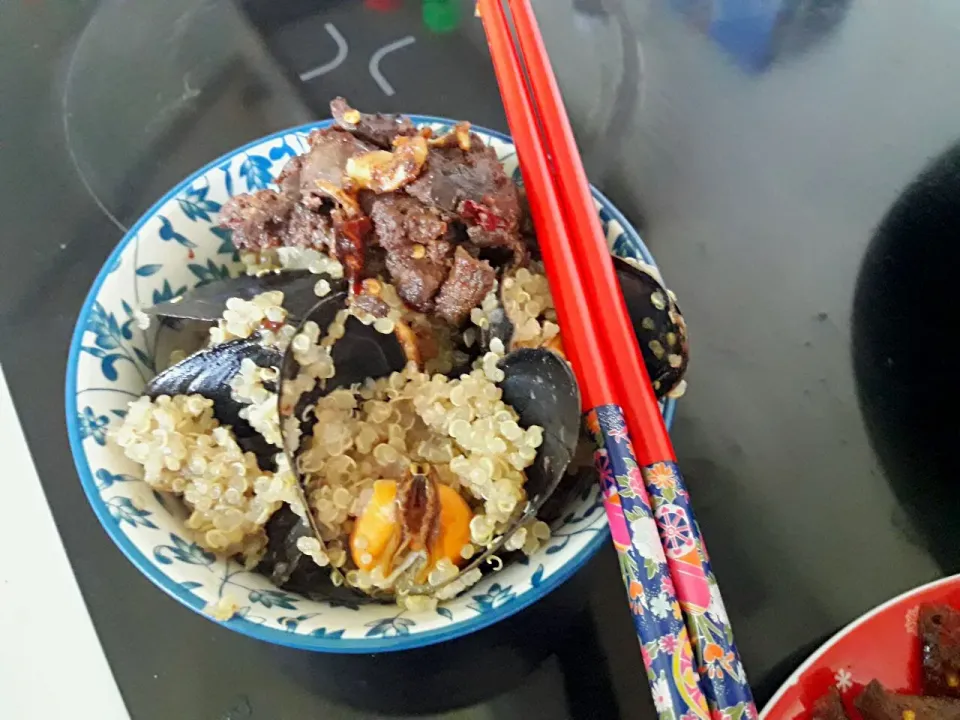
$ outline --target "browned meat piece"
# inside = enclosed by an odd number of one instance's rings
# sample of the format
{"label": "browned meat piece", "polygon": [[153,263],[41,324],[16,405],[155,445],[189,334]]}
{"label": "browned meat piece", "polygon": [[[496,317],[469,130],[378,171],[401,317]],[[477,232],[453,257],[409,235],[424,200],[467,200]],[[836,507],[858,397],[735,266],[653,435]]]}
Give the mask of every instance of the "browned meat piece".
{"label": "browned meat piece", "polygon": [[[354,295],[361,296],[363,277],[389,275],[401,298],[414,309],[435,314],[451,323],[460,324],[493,286],[496,274],[488,261],[509,253],[514,263],[525,264],[530,254],[519,229],[522,213],[517,188],[506,175],[495,154],[463,122],[442,138],[418,132],[409,119],[401,116],[359,113],[340,98],[330,104],[338,126],[311,132],[307,154],[290,159],[277,178],[280,192],[269,190],[233,198],[222,209],[221,224],[233,230],[237,248],[259,250],[281,246],[309,247],[328,251],[342,261]],[[383,302],[374,295],[357,301],[375,316],[384,314]]]}
{"label": "browned meat piece", "polygon": [[330,104],[332,114],[338,126],[349,131],[358,137],[385,149],[390,149],[396,136],[411,136],[417,134],[417,130],[409,119],[403,115],[385,114],[373,114],[361,113],[348,105],[347,101],[341,97],[337,97]]}
{"label": "browned meat piece", "polygon": [[388,253],[386,257],[386,266],[398,294],[408,305],[421,312],[431,312],[434,307],[433,299],[446,279],[448,272],[448,265],[435,263],[425,258],[415,258],[412,247],[405,247]]}
{"label": "browned meat piece", "polygon": [[864,720],[960,720],[960,700],[899,694],[887,691],[878,681],[874,680],[864,690],[855,703]]}
{"label": "browned meat piece", "polygon": [[460,325],[468,316],[471,309],[477,306],[492,288],[497,275],[489,263],[473,257],[461,247],[457,247],[453,265],[448,278],[441,288],[436,300],[436,314],[451,324]]}
{"label": "browned meat piece", "polygon": [[364,269],[364,274],[366,278],[388,277],[386,266],[386,251],[371,240],[367,245],[365,250]]}
{"label": "browned meat piece", "polygon": [[233,231],[233,243],[240,250],[259,250],[282,245],[286,222],[294,203],[287,197],[272,190],[262,190],[255,193],[234,196],[224,204],[221,210],[220,225]]}
{"label": "browned meat piece", "polygon": [[374,150],[372,146],[337,128],[313,131],[308,138],[310,149],[306,154],[290,159],[276,179],[281,191],[263,190],[250,194],[237,195],[224,204],[221,213],[221,225],[233,230],[233,243],[239,249],[259,250],[283,245],[320,248],[332,246],[333,234],[329,211],[343,192],[342,181],[346,163],[351,157]]}
{"label": "browned meat piece", "polygon": [[374,203],[381,197],[384,197],[388,195],[378,195],[368,190],[361,189],[356,194],[357,200],[362,212],[368,216],[372,217]]}
{"label": "browned meat piece", "polygon": [[813,706],[811,714],[811,720],[850,720],[846,712],[839,692],[836,687],[831,687],[829,691],[823,696],[816,700]]}
{"label": "browned meat piece", "polygon": [[397,194],[380,195],[371,203],[370,216],[374,224],[379,244],[389,251],[415,244],[429,246],[439,241],[447,233],[447,224],[436,211],[423,205],[412,198]]}
{"label": "browned meat piece", "polygon": [[422,312],[429,312],[433,307],[433,299],[448,275],[452,245],[447,241],[448,225],[435,210],[424,206],[413,198],[395,193],[376,197],[371,206],[371,215],[378,244],[386,251],[386,266],[401,298],[409,305]]}
{"label": "browned meat piece", "polygon": [[516,199],[516,189],[507,177],[492,148],[486,147],[478,136],[471,134],[471,151],[466,152],[456,146],[443,146],[431,148],[428,155],[427,165],[420,178],[408,187],[407,191],[426,205],[434,207],[451,214],[456,214],[461,201],[470,200],[480,203],[488,196],[507,186],[513,187],[513,194]]}
{"label": "browned meat piece", "polygon": [[925,606],[920,608],[919,627],[922,646],[923,684],[924,694],[960,698],[960,611],[948,606]]}
{"label": "browned meat piece", "polygon": [[283,245],[294,247],[307,247],[320,250],[325,249],[332,249],[334,245],[334,234],[333,227],[330,217],[326,214],[314,211],[298,204],[294,206],[289,216],[286,226],[281,234]]}
{"label": "browned meat piece", "polygon": [[[479,248],[501,248],[508,252],[508,259],[511,254],[513,264],[521,267],[526,266],[529,260],[529,250],[526,240],[517,232],[500,229],[488,230],[481,226],[467,226],[467,235],[470,241]],[[510,262],[507,258],[504,262]],[[497,259],[498,265],[501,260]]]}
{"label": "browned meat piece", "polygon": [[291,200],[295,202],[299,200],[301,195],[300,184],[300,176],[303,164],[306,159],[306,155],[297,155],[289,159],[276,178],[276,182],[280,188],[280,192]]}
{"label": "browned meat piece", "polygon": [[506,174],[493,149],[484,145],[477,135],[471,135],[471,149],[467,152],[456,146],[435,147],[430,150],[425,168],[418,179],[406,186],[406,191],[425,204],[460,218],[467,225],[469,239],[479,247],[503,247],[512,251],[516,264],[524,264],[528,257],[526,247],[519,235],[520,203],[516,186]]}

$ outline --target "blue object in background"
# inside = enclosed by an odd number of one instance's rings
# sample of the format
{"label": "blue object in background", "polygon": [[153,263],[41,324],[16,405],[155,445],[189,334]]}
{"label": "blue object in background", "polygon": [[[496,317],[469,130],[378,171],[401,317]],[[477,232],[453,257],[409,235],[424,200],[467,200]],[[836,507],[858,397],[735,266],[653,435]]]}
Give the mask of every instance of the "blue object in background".
{"label": "blue object in background", "polygon": [[851,0],[668,0],[675,10],[727,52],[744,69],[751,72],[763,72],[779,57],[801,52],[832,30],[845,15]]}
{"label": "blue object in background", "polygon": [[732,56],[745,69],[757,72],[765,70],[775,57],[775,39],[777,26],[785,16],[789,5],[797,5],[789,0],[671,0],[674,7],[692,24],[705,33]]}

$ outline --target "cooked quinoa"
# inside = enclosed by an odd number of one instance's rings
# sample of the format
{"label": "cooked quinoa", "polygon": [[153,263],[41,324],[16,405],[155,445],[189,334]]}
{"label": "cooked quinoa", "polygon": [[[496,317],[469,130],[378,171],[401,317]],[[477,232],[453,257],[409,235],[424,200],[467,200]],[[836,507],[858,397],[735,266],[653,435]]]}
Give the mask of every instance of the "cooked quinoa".
{"label": "cooked quinoa", "polygon": [[213,401],[197,395],[171,397],[161,396],[154,400],[144,396],[130,404],[127,415],[114,437],[127,456],[144,467],[144,481],[154,489],[180,495],[191,512],[185,524],[196,533],[197,542],[207,549],[229,555],[239,555],[247,567],[255,567],[266,545],[265,523],[284,501],[302,512],[296,489],[296,481],[283,454],[277,453],[277,472],[261,471],[254,455],[241,450],[229,428],[220,425],[213,415]]}
{"label": "cooked quinoa", "polygon": [[[526,507],[524,470],[532,464],[543,438],[540,426],[520,427],[516,412],[502,401],[498,384],[505,376],[497,366],[506,348],[495,339],[490,351],[475,361],[473,369],[457,378],[419,370],[413,362],[402,372],[321,396],[309,410],[318,420],[299,449],[298,468],[304,477],[307,501],[324,544],[311,537],[300,538],[296,547],[319,565],[344,570],[347,583],[362,589],[392,589],[398,573],[387,576],[378,567],[369,572],[351,566],[346,542],[376,480],[401,478],[411,463],[430,463],[441,482],[465,496],[474,512],[469,524],[469,539],[458,552],[464,563],[497,541]],[[241,450],[230,430],[213,418],[212,401],[193,395],[139,399],[133,403],[115,439],[129,457],[145,466],[145,481],[155,489],[179,495],[191,511],[187,524],[203,548],[224,554],[240,556],[249,568],[256,565],[266,546],[265,524],[284,501],[302,515],[295,479],[282,452],[276,453],[277,472],[262,472],[254,455]],[[393,333],[396,323],[410,323],[427,332],[435,331],[431,319],[405,308],[390,283],[379,283],[375,291],[390,309],[385,317],[375,317],[357,308],[342,309],[327,329],[307,321],[295,336],[286,323],[282,292],[263,293],[249,301],[230,299],[222,319],[211,330],[211,345],[264,333],[264,324],[272,328],[262,342],[289,348],[301,371],[284,385],[284,402],[290,404],[336,374],[331,351],[351,316],[385,334]],[[244,359],[229,385],[232,399],[244,405],[239,414],[272,445],[282,449],[281,416],[276,389],[280,371]],[[450,598],[481,579],[478,568],[461,575],[455,563],[442,559],[428,572],[427,584],[439,587],[436,598]],[[533,552],[550,535],[546,523],[531,521],[506,539],[506,549]],[[432,363],[448,370],[454,359],[452,332],[442,336]],[[288,441],[300,446],[299,417],[286,416]],[[426,606],[437,600],[403,596],[408,607]]]}
{"label": "cooked quinoa", "polygon": [[247,405],[240,412],[240,417],[245,419],[271,444],[281,448],[282,442],[278,410],[277,393],[268,390],[264,383],[277,383],[279,376],[279,369],[272,367],[260,367],[248,358],[242,361],[239,372],[229,382],[232,398]]}
{"label": "cooked quinoa", "polygon": [[481,306],[471,311],[470,319],[473,324],[482,329],[489,327],[491,313],[502,305],[503,311],[514,326],[512,344],[518,346],[538,346],[547,344],[560,334],[554,303],[546,276],[540,263],[531,263],[530,268],[521,268],[505,276],[483,300]]}
{"label": "cooked quinoa", "polygon": [[246,272],[251,275],[255,275],[278,270],[293,270],[304,269],[319,275],[328,275],[332,278],[337,279],[344,277],[343,265],[337,260],[315,249],[296,247],[280,247],[267,249],[257,252],[241,252],[240,257]]}
{"label": "cooked quinoa", "polygon": [[249,337],[255,332],[264,327],[265,322],[277,327],[285,323],[287,313],[282,307],[283,293],[279,291],[264,292],[249,301],[238,298],[230,298],[227,302],[223,317],[210,331],[210,345],[220,344],[230,340]]}

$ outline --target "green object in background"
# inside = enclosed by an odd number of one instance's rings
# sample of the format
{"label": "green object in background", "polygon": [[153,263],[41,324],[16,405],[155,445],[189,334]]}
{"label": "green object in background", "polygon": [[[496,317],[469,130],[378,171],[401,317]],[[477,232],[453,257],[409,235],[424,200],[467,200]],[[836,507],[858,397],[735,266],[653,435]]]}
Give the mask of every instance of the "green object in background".
{"label": "green object in background", "polygon": [[422,0],[422,13],[424,24],[432,31],[436,33],[443,33],[450,32],[456,29],[459,23],[459,0]]}

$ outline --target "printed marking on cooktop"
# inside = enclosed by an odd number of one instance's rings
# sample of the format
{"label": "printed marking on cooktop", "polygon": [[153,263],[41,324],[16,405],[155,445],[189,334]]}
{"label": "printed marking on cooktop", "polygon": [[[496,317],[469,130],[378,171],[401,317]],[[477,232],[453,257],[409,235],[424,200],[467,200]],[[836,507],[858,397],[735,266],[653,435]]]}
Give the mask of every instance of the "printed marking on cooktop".
{"label": "printed marking on cooktop", "polygon": [[330,61],[313,69],[299,75],[301,81],[306,82],[323,75],[339,67],[345,60],[348,54],[349,48],[346,40],[333,24],[328,22],[324,26],[327,32],[334,41],[337,47],[337,55]]}
{"label": "printed marking on cooktop", "polygon": [[395,91],[393,87],[380,71],[379,65],[383,58],[388,54],[413,44],[417,40],[412,36],[407,36],[398,40],[383,46],[373,53],[370,59],[368,68],[370,74],[378,85],[385,95],[390,96],[394,95]]}

